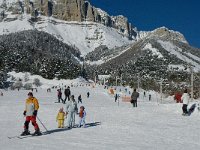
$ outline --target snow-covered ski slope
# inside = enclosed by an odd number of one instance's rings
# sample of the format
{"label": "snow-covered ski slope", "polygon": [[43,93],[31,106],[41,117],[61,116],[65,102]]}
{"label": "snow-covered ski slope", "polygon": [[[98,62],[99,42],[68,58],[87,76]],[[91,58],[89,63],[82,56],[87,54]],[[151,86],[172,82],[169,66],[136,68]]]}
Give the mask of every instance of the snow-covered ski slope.
{"label": "snow-covered ski slope", "polygon": [[[129,44],[133,42],[126,37],[119,33],[116,29],[104,26],[104,25],[92,22],[68,22],[60,20],[53,18],[49,18],[44,16],[40,16],[40,20],[34,25],[29,22],[30,16],[25,14],[23,16],[21,15],[15,15],[9,14],[6,18],[11,20],[7,21],[0,22],[0,35],[18,32],[25,30],[37,29],[41,31],[44,31],[53,35],[63,42],[76,47],[80,50],[83,55],[85,55],[101,45],[105,45],[109,48],[120,47],[120,46]],[[16,20],[12,20],[11,18],[16,18]]]}
{"label": "snow-covered ski slope", "polygon": [[[40,105],[38,116],[51,133],[49,134],[37,137],[30,137],[22,139],[14,138],[9,140],[7,136],[13,136],[18,135],[22,132],[24,120],[23,113],[25,100],[27,96],[28,91],[21,90],[19,91],[3,91],[4,95],[0,97],[0,146],[2,150],[23,150],[61,150],[65,149],[76,150],[111,150],[115,149],[120,150],[179,150],[196,150],[200,149],[200,136],[199,132],[200,122],[200,115],[197,110],[189,117],[182,116],[181,108],[181,104],[170,103],[160,104],[158,106],[154,95],[151,103],[141,95],[138,104],[138,108],[133,108],[130,103],[119,102],[119,106],[114,101],[114,97],[109,95],[103,87],[98,87],[94,88],[90,87],[72,87],[71,90],[77,100],[78,94],[82,94],[84,105],[87,113],[86,122],[89,123],[101,122],[101,125],[92,126],[85,128],[74,128],[70,130],[57,130],[56,116],[60,107],[66,107],[62,104],[54,103],[57,99],[56,94],[56,88],[51,93],[47,93],[45,89],[38,89],[38,93],[34,92],[34,96],[38,98]],[[85,93],[89,91],[91,96],[88,100]],[[46,131],[39,122],[38,122],[42,131]],[[30,132],[35,131],[30,123]],[[76,123],[78,121],[76,117]]]}

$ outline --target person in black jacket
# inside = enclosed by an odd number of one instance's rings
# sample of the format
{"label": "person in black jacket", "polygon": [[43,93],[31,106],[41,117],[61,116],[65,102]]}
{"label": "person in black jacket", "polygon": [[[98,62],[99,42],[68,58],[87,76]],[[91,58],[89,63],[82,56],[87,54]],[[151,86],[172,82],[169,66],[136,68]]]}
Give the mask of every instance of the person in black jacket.
{"label": "person in black jacket", "polygon": [[137,100],[139,96],[139,94],[136,90],[135,88],[134,91],[131,96],[131,102],[133,105],[133,107],[137,107]]}
{"label": "person in black jacket", "polygon": [[80,94],[78,98],[78,104],[79,102],[82,103],[82,98]]}
{"label": "person in black jacket", "polygon": [[87,92],[87,98],[89,98],[90,94],[91,93]]}
{"label": "person in black jacket", "polygon": [[68,85],[67,89],[65,89],[64,93],[65,95],[64,104],[68,98],[68,102],[70,100],[71,90],[70,92],[70,87]]}

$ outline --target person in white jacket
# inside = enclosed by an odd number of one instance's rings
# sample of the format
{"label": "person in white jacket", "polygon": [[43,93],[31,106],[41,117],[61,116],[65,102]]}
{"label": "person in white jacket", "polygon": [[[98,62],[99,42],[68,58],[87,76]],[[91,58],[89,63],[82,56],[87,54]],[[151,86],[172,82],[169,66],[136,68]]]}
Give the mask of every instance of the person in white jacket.
{"label": "person in white jacket", "polygon": [[66,107],[67,122],[67,127],[70,128],[74,127],[75,123],[75,114],[78,113],[77,103],[74,98],[74,95],[72,95],[70,99],[71,100],[67,102]]}
{"label": "person in white jacket", "polygon": [[183,105],[182,108],[184,116],[186,114],[188,114],[187,107],[188,106],[190,97],[187,91],[187,89],[185,89],[183,94],[181,98],[181,99],[183,103]]}

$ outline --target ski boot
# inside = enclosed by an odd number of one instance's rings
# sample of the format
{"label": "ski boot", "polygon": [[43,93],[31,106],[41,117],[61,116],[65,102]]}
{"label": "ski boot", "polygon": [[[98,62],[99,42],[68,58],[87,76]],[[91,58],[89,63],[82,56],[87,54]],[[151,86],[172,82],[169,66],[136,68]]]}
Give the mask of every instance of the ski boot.
{"label": "ski boot", "polygon": [[181,115],[185,116],[189,116],[189,113],[184,113]]}
{"label": "ski boot", "polygon": [[38,136],[42,135],[42,134],[38,128],[32,135],[34,136]]}
{"label": "ski boot", "polygon": [[26,130],[23,130],[25,131],[21,133],[21,137],[22,136],[30,135],[30,130],[29,132],[26,128]]}

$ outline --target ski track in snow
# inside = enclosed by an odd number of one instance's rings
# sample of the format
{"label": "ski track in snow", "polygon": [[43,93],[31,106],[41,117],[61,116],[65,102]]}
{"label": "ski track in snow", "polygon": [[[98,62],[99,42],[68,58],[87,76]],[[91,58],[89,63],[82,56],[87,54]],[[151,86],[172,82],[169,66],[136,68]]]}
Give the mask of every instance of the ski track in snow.
{"label": "ski track in snow", "polygon": [[[85,106],[87,114],[86,123],[101,122],[101,125],[85,128],[76,128],[59,132],[54,132],[50,134],[37,137],[30,137],[22,139],[8,139],[8,136],[12,136],[19,135],[23,129],[24,118],[22,114],[24,109],[24,104],[28,91],[4,91],[4,96],[0,98],[0,122],[1,126],[0,145],[3,150],[19,150],[23,149],[30,150],[40,149],[44,150],[69,149],[71,150],[84,149],[98,150],[111,149],[157,150],[175,149],[188,150],[188,149],[195,150],[200,149],[199,137],[200,117],[198,112],[194,112],[190,117],[185,117],[181,115],[181,104],[157,104],[155,98],[152,102],[148,102],[146,97],[145,100],[140,99],[138,103],[138,108],[133,109],[130,103],[124,103],[120,101],[119,106],[114,101],[114,97],[109,95],[106,90],[101,87],[92,88],[90,87],[72,87],[71,90],[77,100],[78,94],[82,94],[83,104]],[[34,92],[34,96],[39,99],[40,107],[38,116],[45,125],[49,131],[57,129],[56,116],[60,107],[66,107],[62,104],[54,103],[57,99],[56,94],[56,89],[50,93],[46,93],[46,90],[40,90],[39,88],[38,93]],[[87,100],[86,95],[88,91],[91,93],[91,97]],[[45,131],[41,124],[37,121],[42,131]],[[30,132],[35,131],[30,123]],[[77,107],[81,107],[80,103]],[[78,120],[76,117],[76,124]]]}

